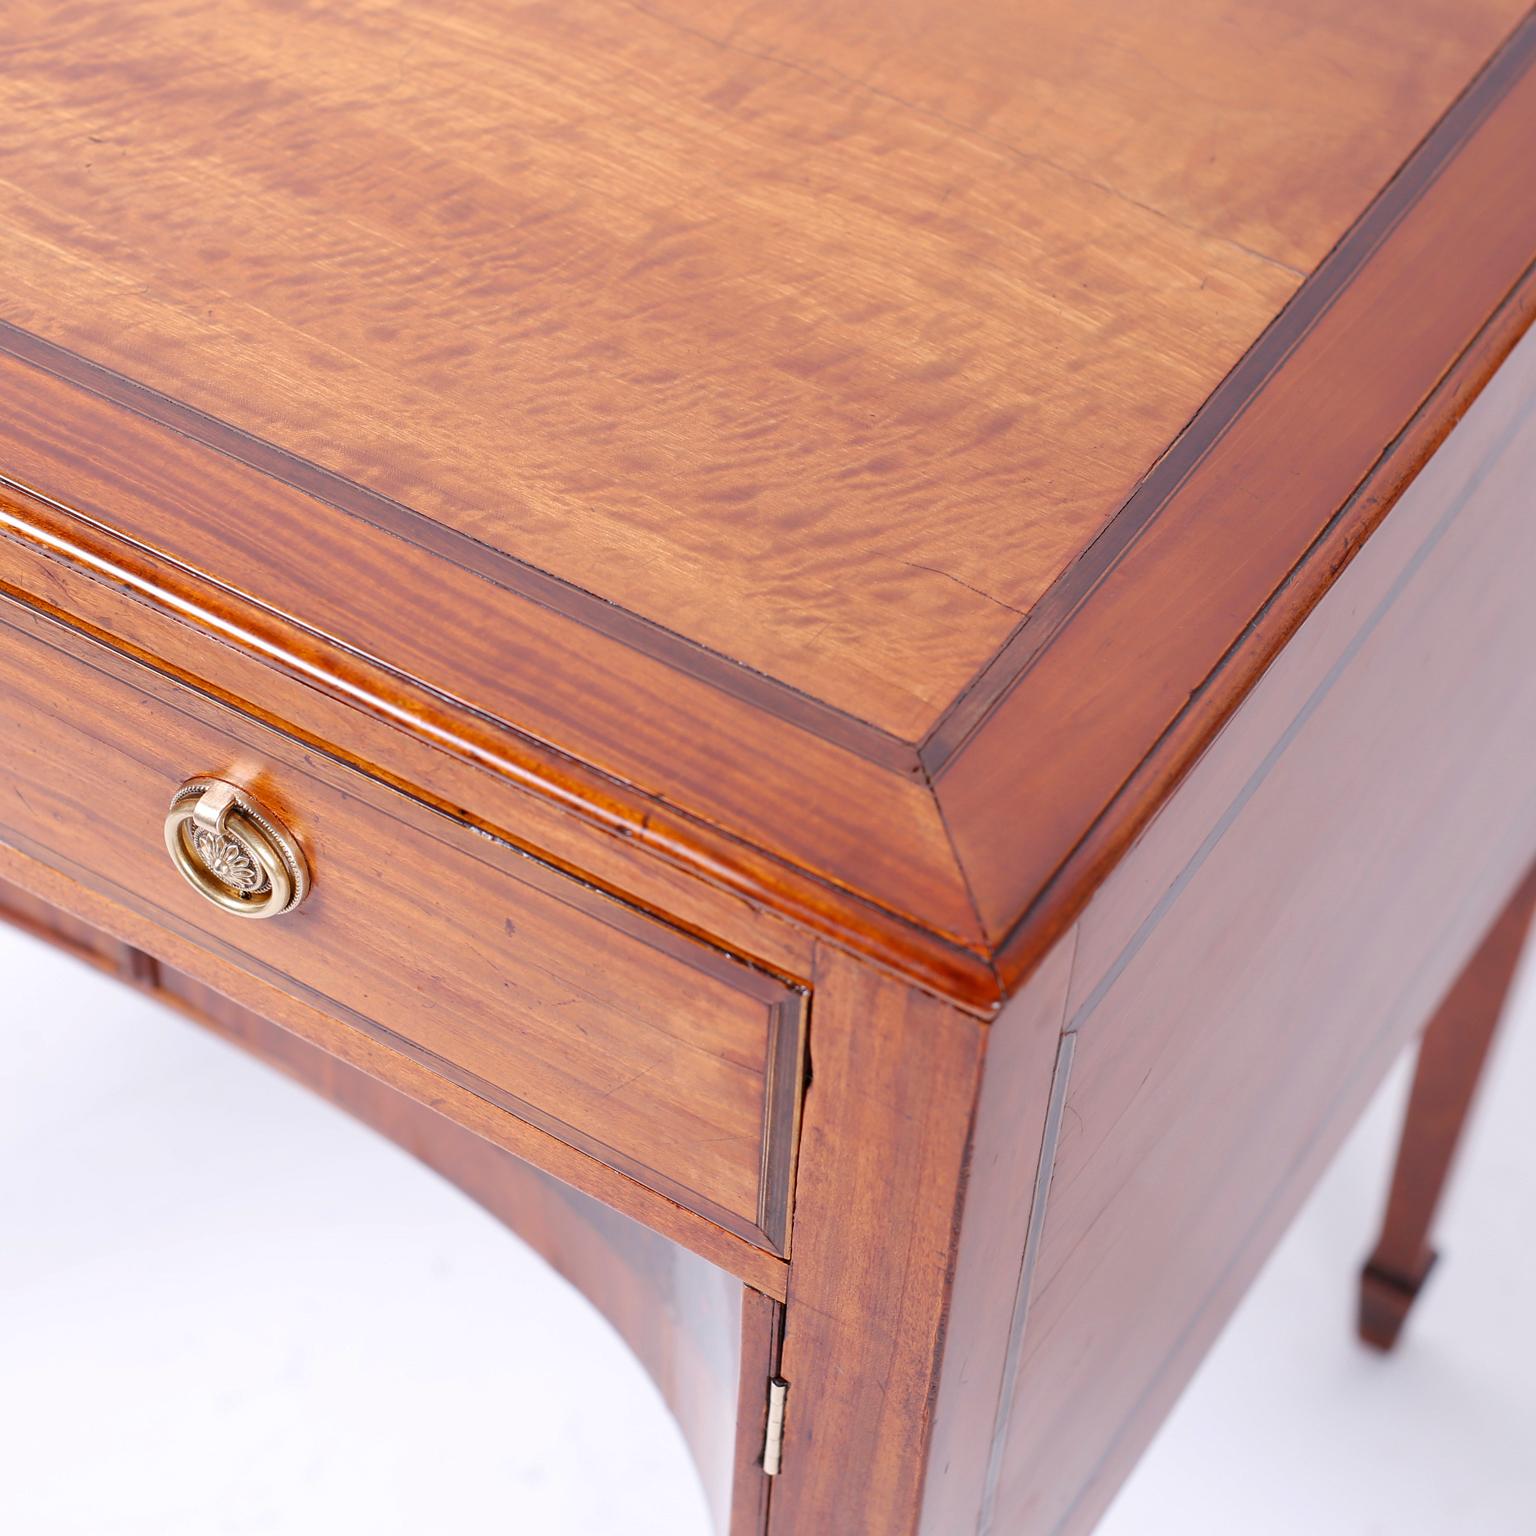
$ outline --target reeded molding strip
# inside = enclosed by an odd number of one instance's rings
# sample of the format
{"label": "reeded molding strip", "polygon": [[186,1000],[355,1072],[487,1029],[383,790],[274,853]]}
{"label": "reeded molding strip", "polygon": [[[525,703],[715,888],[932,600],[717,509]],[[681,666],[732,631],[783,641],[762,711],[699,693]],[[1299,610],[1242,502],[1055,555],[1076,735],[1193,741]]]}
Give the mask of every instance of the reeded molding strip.
{"label": "reeded molding strip", "polygon": [[[674,809],[540,741],[176,564],[0,475],[0,591],[192,686],[208,692],[211,678],[175,670],[123,643],[117,629],[81,619],[100,602],[58,601],[57,587],[86,581],[119,598],[169,616],[203,639],[216,641],[501,779],[689,873],[743,896],[971,1008],[991,1009],[1000,997],[994,974],[985,959],[847,890],[832,886],[680,809]],[[517,826],[494,825],[495,834],[586,880],[590,872],[562,861],[557,850],[529,846]],[[258,701],[214,690],[222,703],[264,717]],[[345,731],[340,727],[327,750],[345,757]],[[616,889],[613,894],[646,906],[646,892]],[[372,764],[357,760],[351,765],[378,778]]]}

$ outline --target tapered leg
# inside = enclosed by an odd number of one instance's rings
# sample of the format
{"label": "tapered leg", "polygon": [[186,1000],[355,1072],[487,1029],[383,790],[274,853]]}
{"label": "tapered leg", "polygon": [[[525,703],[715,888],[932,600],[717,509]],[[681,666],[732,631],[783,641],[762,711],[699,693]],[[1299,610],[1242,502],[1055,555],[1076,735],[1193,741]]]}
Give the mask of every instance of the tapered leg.
{"label": "tapered leg", "polygon": [[1392,1349],[1437,1257],[1428,1236],[1536,908],[1536,868],[1532,869],[1456,982],[1423,1035],[1382,1234],[1361,1278],[1359,1333],[1367,1343],[1384,1351]]}

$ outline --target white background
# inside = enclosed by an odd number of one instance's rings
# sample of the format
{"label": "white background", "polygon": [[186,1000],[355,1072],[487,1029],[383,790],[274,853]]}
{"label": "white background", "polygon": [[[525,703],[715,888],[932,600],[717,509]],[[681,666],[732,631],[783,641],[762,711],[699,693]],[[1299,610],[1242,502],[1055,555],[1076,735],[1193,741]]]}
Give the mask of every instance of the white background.
{"label": "white background", "polygon": [[[395,1148],[243,1055],[105,978],[0,925],[0,1429],[0,1531],[9,1536],[479,1536],[707,1536],[706,1515],[683,1445],[650,1384],[603,1321],[487,1215]],[[1351,1341],[1352,1272],[1374,1233],[1406,1078],[1391,1080],[1102,1528],[1106,1536],[1531,1536],[1536,1518],[1536,977],[1512,1014],[1440,1237],[1446,1256],[1396,1358],[1378,1359]]]}

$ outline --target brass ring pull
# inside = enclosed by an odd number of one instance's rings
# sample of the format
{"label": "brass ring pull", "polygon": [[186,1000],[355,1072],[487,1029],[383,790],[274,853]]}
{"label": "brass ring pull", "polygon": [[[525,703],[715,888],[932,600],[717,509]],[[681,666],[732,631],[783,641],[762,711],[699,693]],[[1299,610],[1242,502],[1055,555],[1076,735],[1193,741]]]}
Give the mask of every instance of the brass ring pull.
{"label": "brass ring pull", "polygon": [[178,871],[195,890],[224,911],[247,918],[269,918],[292,911],[304,899],[310,885],[306,861],[297,843],[275,818],[242,789],[221,780],[206,778],[186,781],[174,794],[164,825],[165,844]]}

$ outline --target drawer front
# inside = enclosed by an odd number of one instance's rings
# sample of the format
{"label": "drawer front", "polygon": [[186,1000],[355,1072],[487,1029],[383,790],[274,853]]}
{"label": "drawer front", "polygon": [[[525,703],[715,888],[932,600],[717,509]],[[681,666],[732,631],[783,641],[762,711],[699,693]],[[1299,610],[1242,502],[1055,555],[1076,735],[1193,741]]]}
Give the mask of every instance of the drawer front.
{"label": "drawer front", "polygon": [[[805,1016],[803,991],[658,921],[241,713],[11,601],[0,601],[0,838],[153,917],[346,1022],[363,1028],[487,1099],[749,1240],[785,1251]],[[298,910],[263,922],[226,915],[186,885],[173,868],[160,831],[172,792],[188,777],[230,778],[252,790],[294,833],[310,864],[314,886]]]}

